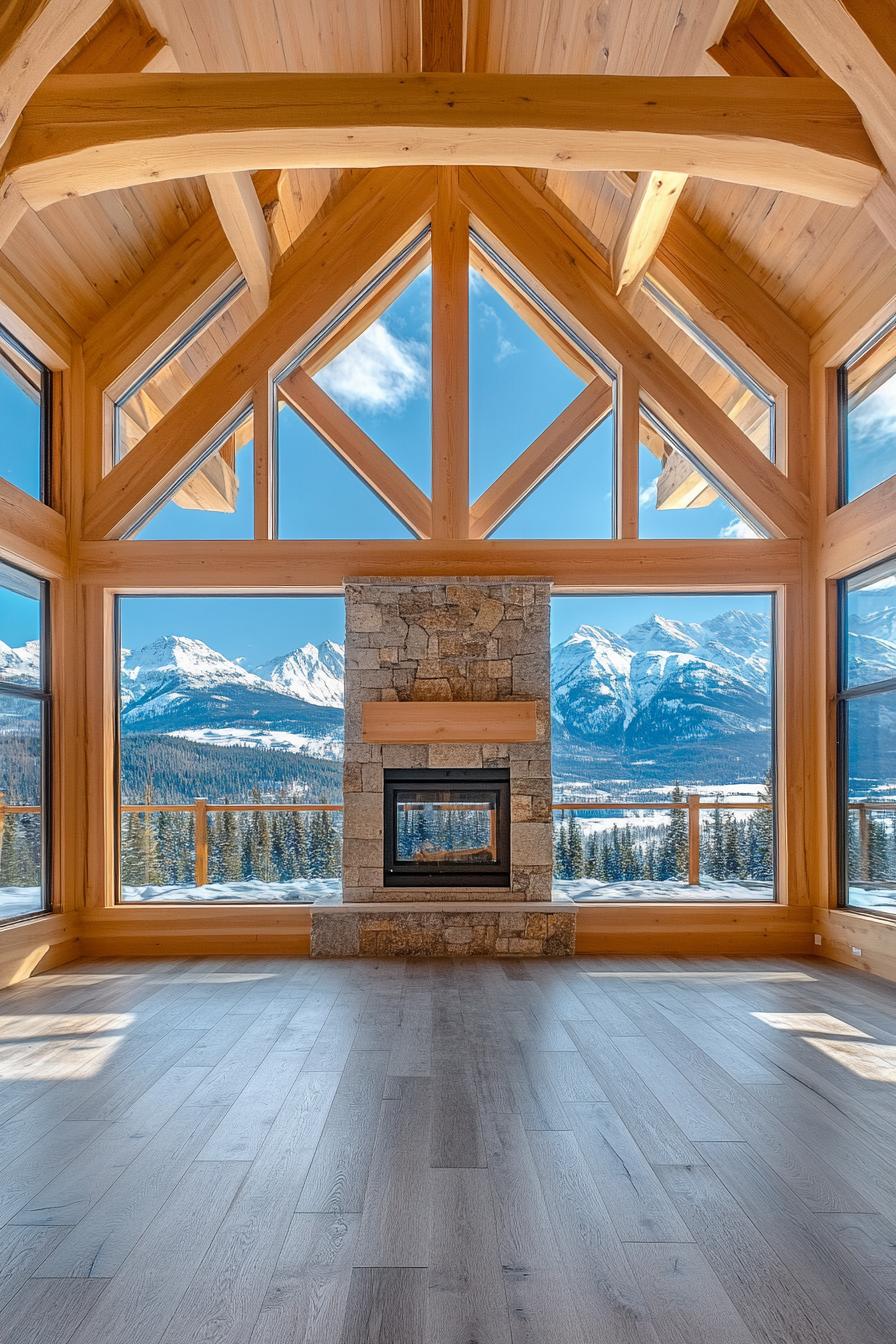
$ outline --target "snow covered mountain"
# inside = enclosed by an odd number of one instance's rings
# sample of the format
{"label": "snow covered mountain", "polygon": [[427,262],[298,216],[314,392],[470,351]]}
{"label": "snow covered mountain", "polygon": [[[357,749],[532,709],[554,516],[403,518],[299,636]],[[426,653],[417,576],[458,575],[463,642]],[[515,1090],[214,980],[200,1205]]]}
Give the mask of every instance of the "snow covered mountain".
{"label": "snow covered mountain", "polygon": [[0,680],[9,680],[16,683],[35,686],[39,684],[40,676],[40,641],[34,640],[14,649],[0,640]]}
{"label": "snow covered mountain", "polygon": [[344,678],[345,660],[344,647],[328,640],[317,646],[309,642],[296,651],[271,660],[255,669],[256,674],[277,688],[306,702],[340,709],[344,703]]}
{"label": "snow covered mountain", "polygon": [[[279,676],[267,678],[228,659],[203,642],[183,636],[172,635],[160,637],[139,651],[122,651],[121,698],[123,731],[174,735],[209,744],[275,748],[307,755],[334,758],[341,757],[342,707],[321,701],[321,684],[324,674],[332,681],[340,649],[330,645],[320,674],[316,673],[310,647],[276,661]],[[292,677],[296,690],[289,689],[283,667],[301,660],[305,678]],[[317,699],[304,698],[308,689]]]}

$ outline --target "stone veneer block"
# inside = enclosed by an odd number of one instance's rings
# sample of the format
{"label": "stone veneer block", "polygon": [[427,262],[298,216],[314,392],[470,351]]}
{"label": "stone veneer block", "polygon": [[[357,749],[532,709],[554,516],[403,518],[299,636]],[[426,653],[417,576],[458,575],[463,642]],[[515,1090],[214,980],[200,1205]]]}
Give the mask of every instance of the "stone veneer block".
{"label": "stone veneer block", "polygon": [[494,903],[490,905],[417,903],[410,908],[372,906],[362,903],[348,907],[328,904],[312,906],[311,937],[311,957],[319,958],[386,956],[417,958],[455,956],[573,956],[575,949],[576,906],[566,897],[550,902],[539,902],[536,908],[516,908]]}
{"label": "stone veneer block", "polygon": [[[550,581],[525,578],[371,578],[346,581],[346,628],[344,814],[344,899],[348,902],[405,902],[401,889],[382,886],[382,769],[507,767],[510,772],[511,812],[511,887],[499,899],[519,902],[550,901],[553,863],[549,628]],[[362,741],[361,706],[365,701],[535,701],[536,713],[535,741],[506,744],[381,744]],[[471,892],[456,888],[438,888],[427,898],[437,902],[471,901]],[[495,891],[481,890],[475,901],[495,900]],[[456,930],[452,936],[457,947],[469,946]],[[422,899],[419,889],[409,895],[412,902]],[[495,938],[524,937],[495,933]],[[478,948],[485,934],[472,941]]]}

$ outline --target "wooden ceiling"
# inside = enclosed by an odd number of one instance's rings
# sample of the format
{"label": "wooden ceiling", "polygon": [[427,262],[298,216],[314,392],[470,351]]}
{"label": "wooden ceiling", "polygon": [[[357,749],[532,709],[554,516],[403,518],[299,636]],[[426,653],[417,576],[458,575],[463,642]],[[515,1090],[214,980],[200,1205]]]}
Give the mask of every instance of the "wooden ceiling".
{"label": "wooden ceiling", "polygon": [[[762,0],[474,0],[468,0],[465,38],[467,71],[525,74],[717,75],[727,73],[767,75],[769,79],[815,74],[816,65]],[[151,68],[196,72],[419,72],[421,65],[421,0],[142,0],[118,0],[78,45],[65,67],[78,70],[112,20],[160,34],[168,48]],[[677,207],[812,335],[856,292],[884,277],[896,288],[896,252],[869,208],[835,205],[789,194],[695,178],[681,179]],[[201,177],[66,200],[25,216],[2,246],[4,260],[83,337],[209,206],[209,191]],[[610,256],[625,221],[634,184],[624,173],[534,171],[529,176],[584,227],[605,255]],[[282,173],[277,208],[269,211],[275,260],[286,252],[332,194],[341,192],[352,174],[317,168]],[[874,11],[874,31],[887,33],[879,11],[889,13],[891,41],[896,22],[894,0],[837,0],[851,12]],[[115,53],[106,52],[100,68],[117,71]],[[769,0],[773,10],[786,11],[791,0]]]}

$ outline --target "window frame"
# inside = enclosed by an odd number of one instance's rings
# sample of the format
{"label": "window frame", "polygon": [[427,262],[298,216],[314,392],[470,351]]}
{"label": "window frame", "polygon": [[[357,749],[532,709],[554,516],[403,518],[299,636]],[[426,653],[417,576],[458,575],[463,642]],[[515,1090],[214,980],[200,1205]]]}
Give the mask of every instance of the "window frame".
{"label": "window frame", "polygon": [[[736,907],[765,908],[790,904],[787,897],[782,897],[781,884],[782,849],[781,837],[784,820],[781,810],[781,795],[779,784],[783,774],[780,758],[784,743],[779,737],[779,727],[783,720],[779,703],[784,682],[782,637],[783,625],[780,616],[782,592],[781,588],[726,588],[720,591],[714,588],[605,590],[594,588],[585,592],[554,587],[550,602],[567,597],[620,598],[672,598],[709,596],[734,599],[744,596],[763,596],[769,598],[770,634],[769,682],[771,751],[770,756],[770,777],[772,801],[772,848],[773,858],[772,895],[769,900],[744,901],[740,902],[721,899],[661,899],[662,906]],[[615,899],[604,903],[608,906],[632,909],[648,904],[644,901]],[[551,706],[553,711],[553,689],[551,690]]]}
{"label": "window frame", "polygon": [[837,908],[883,920],[892,924],[896,922],[896,914],[856,905],[849,901],[849,855],[848,832],[849,811],[848,726],[848,705],[853,700],[896,691],[896,677],[849,687],[848,680],[849,647],[848,638],[848,602],[849,584],[859,578],[890,566],[896,571],[896,554],[843,577],[837,581],[836,603],[837,677],[835,711],[836,740],[835,744],[836,776]]}
{"label": "window frame", "polygon": [[[848,491],[848,454],[849,450],[848,411],[849,394],[848,383],[849,371],[870,351],[896,329],[896,313],[895,313],[836,368],[837,424],[837,485],[836,508],[841,508],[866,496],[896,476],[896,462],[892,473],[876,484],[850,498]],[[854,578],[855,574],[846,577]]]}
{"label": "window frame", "polygon": [[[6,357],[3,347],[7,346],[30,366],[34,369],[38,379],[40,419],[39,468],[39,487],[37,495],[33,496],[27,491],[21,491],[30,498],[36,498],[42,503],[51,506],[53,409],[53,372],[4,326],[0,324],[0,368]],[[22,489],[9,480],[7,483],[15,489]]]}
{"label": "window frame", "polygon": [[0,928],[51,913],[53,904],[52,897],[53,860],[52,843],[53,726],[51,672],[52,660],[50,602],[50,583],[23,567],[3,560],[3,566],[21,573],[38,585],[40,609],[39,639],[40,643],[40,683],[34,687],[0,678],[0,695],[11,695],[40,705],[40,784],[41,904],[39,909],[19,915],[0,917]]}

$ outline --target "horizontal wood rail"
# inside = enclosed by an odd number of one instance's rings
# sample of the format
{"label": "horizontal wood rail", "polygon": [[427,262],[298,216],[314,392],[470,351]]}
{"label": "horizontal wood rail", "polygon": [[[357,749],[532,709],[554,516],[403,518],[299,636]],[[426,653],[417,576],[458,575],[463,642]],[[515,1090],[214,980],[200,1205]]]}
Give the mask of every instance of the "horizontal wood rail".
{"label": "horizontal wood rail", "polygon": [[684,173],[855,205],[867,195],[880,177],[881,165],[853,102],[831,81],[812,78],[678,77],[482,74],[252,74],[57,75],[46,79],[25,107],[6,164],[23,198],[37,210],[64,198],[183,177],[269,168],[350,167],[477,164],[586,171],[649,170]]}

